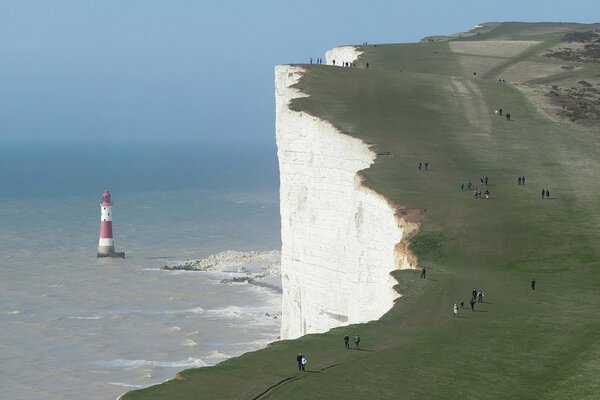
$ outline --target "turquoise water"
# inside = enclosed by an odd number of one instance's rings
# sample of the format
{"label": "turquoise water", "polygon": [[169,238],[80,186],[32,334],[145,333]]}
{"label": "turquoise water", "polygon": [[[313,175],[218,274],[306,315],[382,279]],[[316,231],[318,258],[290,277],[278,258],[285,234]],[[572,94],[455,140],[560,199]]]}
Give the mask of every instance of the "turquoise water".
{"label": "turquoise water", "polygon": [[[162,265],[206,256],[225,250],[267,250],[280,249],[277,163],[274,146],[136,145],[104,146],[80,145],[27,146],[7,145],[0,147],[0,182],[2,189],[0,236],[0,385],[3,399],[111,399],[132,388],[151,385],[172,377],[180,369],[213,364],[245,351],[256,349],[277,338],[280,323],[271,316],[280,310],[280,294],[270,289],[251,285],[220,284],[223,274],[160,271]],[[113,226],[116,250],[127,253],[126,260],[96,259],[99,224],[99,198],[106,186],[113,196]]]}

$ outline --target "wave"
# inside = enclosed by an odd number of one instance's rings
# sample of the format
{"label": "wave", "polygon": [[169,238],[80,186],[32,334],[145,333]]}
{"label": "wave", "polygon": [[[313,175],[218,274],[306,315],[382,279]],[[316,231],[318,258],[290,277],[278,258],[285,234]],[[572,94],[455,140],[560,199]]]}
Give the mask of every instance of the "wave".
{"label": "wave", "polygon": [[98,320],[102,318],[101,316],[69,316],[68,319],[85,320]]}
{"label": "wave", "polygon": [[139,360],[133,360],[119,359],[108,361],[101,361],[94,363],[97,365],[116,368],[124,367],[128,368],[137,367],[144,367],[149,366],[167,368],[173,368],[204,367],[210,365],[199,358],[191,358],[191,357],[186,360],[174,361],[169,362],[167,361]]}
{"label": "wave", "polygon": [[106,382],[111,385],[123,387],[137,388],[141,388],[145,387],[143,385],[131,384],[124,383],[120,382]]}
{"label": "wave", "polygon": [[201,307],[195,307],[195,308],[176,310],[169,310],[165,311],[157,312],[157,314],[185,314],[189,313],[198,314],[204,313],[204,309]]}
{"label": "wave", "polygon": [[227,307],[214,309],[206,311],[206,315],[215,317],[224,318],[241,318],[245,314],[242,308],[235,306],[229,306]]}

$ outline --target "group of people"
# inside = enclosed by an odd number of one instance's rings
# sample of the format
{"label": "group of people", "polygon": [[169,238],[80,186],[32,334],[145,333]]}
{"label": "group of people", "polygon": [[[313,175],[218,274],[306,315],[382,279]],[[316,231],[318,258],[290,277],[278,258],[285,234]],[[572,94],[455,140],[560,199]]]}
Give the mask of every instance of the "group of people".
{"label": "group of people", "polygon": [[427,161],[423,163],[424,162],[419,161],[418,166],[419,171],[426,170],[427,172],[429,164]]}
{"label": "group of people", "polygon": [[[483,304],[484,295],[482,291],[475,288],[474,288],[471,294],[471,299],[469,303],[471,307],[472,311],[474,311],[475,304],[478,302]],[[453,307],[453,314],[456,318],[458,315],[458,311],[459,309],[457,304],[455,303]],[[460,300],[460,309],[464,308],[464,300]]]}
{"label": "group of people", "polygon": [[[300,371],[305,371],[306,369],[307,361],[307,357],[301,353],[299,353],[296,358],[297,363],[299,372]],[[353,339],[355,349],[358,350],[360,349],[360,341],[361,341],[360,337],[357,333]],[[350,350],[350,338],[348,334],[347,333],[344,337],[345,348]]]}
{"label": "group of people", "polygon": [[[468,179],[466,185],[468,189],[469,190],[470,190],[472,185],[471,181],[469,180]],[[465,186],[465,182],[463,181],[460,186],[462,191],[463,189],[464,191]]]}
{"label": "group of people", "polygon": [[[311,66],[314,63],[318,65],[323,64],[323,59],[318,57],[315,61],[311,56],[310,58],[310,62]],[[341,66],[346,67],[356,67],[356,63],[354,62],[342,62]],[[370,64],[368,62],[365,64],[365,68],[368,69],[370,68]],[[336,62],[334,58],[332,61],[332,65],[336,66]]]}
{"label": "group of people", "polygon": [[[475,199],[481,199],[482,197],[482,192],[480,188],[478,188],[474,191],[473,195]],[[484,193],[483,191],[483,196],[487,199],[488,199],[490,194],[489,190],[486,189]]]}
{"label": "group of people", "polygon": [[[497,115],[501,116],[503,115],[503,111],[502,108],[499,108],[494,111],[496,116]],[[511,119],[511,115],[510,113],[506,113],[506,117],[507,121],[510,121]]]}
{"label": "group of people", "polygon": [[[355,345],[355,349],[357,349],[358,351],[360,344],[360,337],[357,333],[357,335],[355,335],[353,340]],[[345,348],[348,349],[350,348],[350,343],[349,345],[350,338],[348,334],[347,333],[344,337]]]}
{"label": "group of people", "polygon": [[518,179],[518,185],[525,185],[525,176],[519,176]]}
{"label": "group of people", "polygon": [[547,189],[542,189],[541,191],[541,195],[542,199],[546,198],[549,199],[550,197],[550,191]]}
{"label": "group of people", "polygon": [[299,353],[297,357],[297,362],[299,371],[305,371],[306,366],[307,362],[307,358],[301,353]]}

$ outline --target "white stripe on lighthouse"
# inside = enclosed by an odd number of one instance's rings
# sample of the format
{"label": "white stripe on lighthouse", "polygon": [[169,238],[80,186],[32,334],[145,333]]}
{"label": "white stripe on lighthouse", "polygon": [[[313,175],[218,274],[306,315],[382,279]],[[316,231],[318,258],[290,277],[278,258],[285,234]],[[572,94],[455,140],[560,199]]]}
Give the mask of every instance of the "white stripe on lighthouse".
{"label": "white stripe on lighthouse", "polygon": [[99,246],[114,246],[114,242],[113,238],[100,238],[99,241]]}
{"label": "white stripe on lighthouse", "polygon": [[102,206],[101,209],[101,221],[112,221],[112,206]]}

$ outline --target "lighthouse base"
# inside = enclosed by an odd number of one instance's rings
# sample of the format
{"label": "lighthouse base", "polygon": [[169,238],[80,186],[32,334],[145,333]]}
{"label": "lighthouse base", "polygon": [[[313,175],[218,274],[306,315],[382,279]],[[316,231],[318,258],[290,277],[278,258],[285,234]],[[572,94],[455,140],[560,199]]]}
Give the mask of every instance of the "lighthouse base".
{"label": "lighthouse base", "polygon": [[102,252],[101,254],[100,251],[97,255],[97,258],[125,258],[125,253],[123,252],[114,252],[106,253]]}

